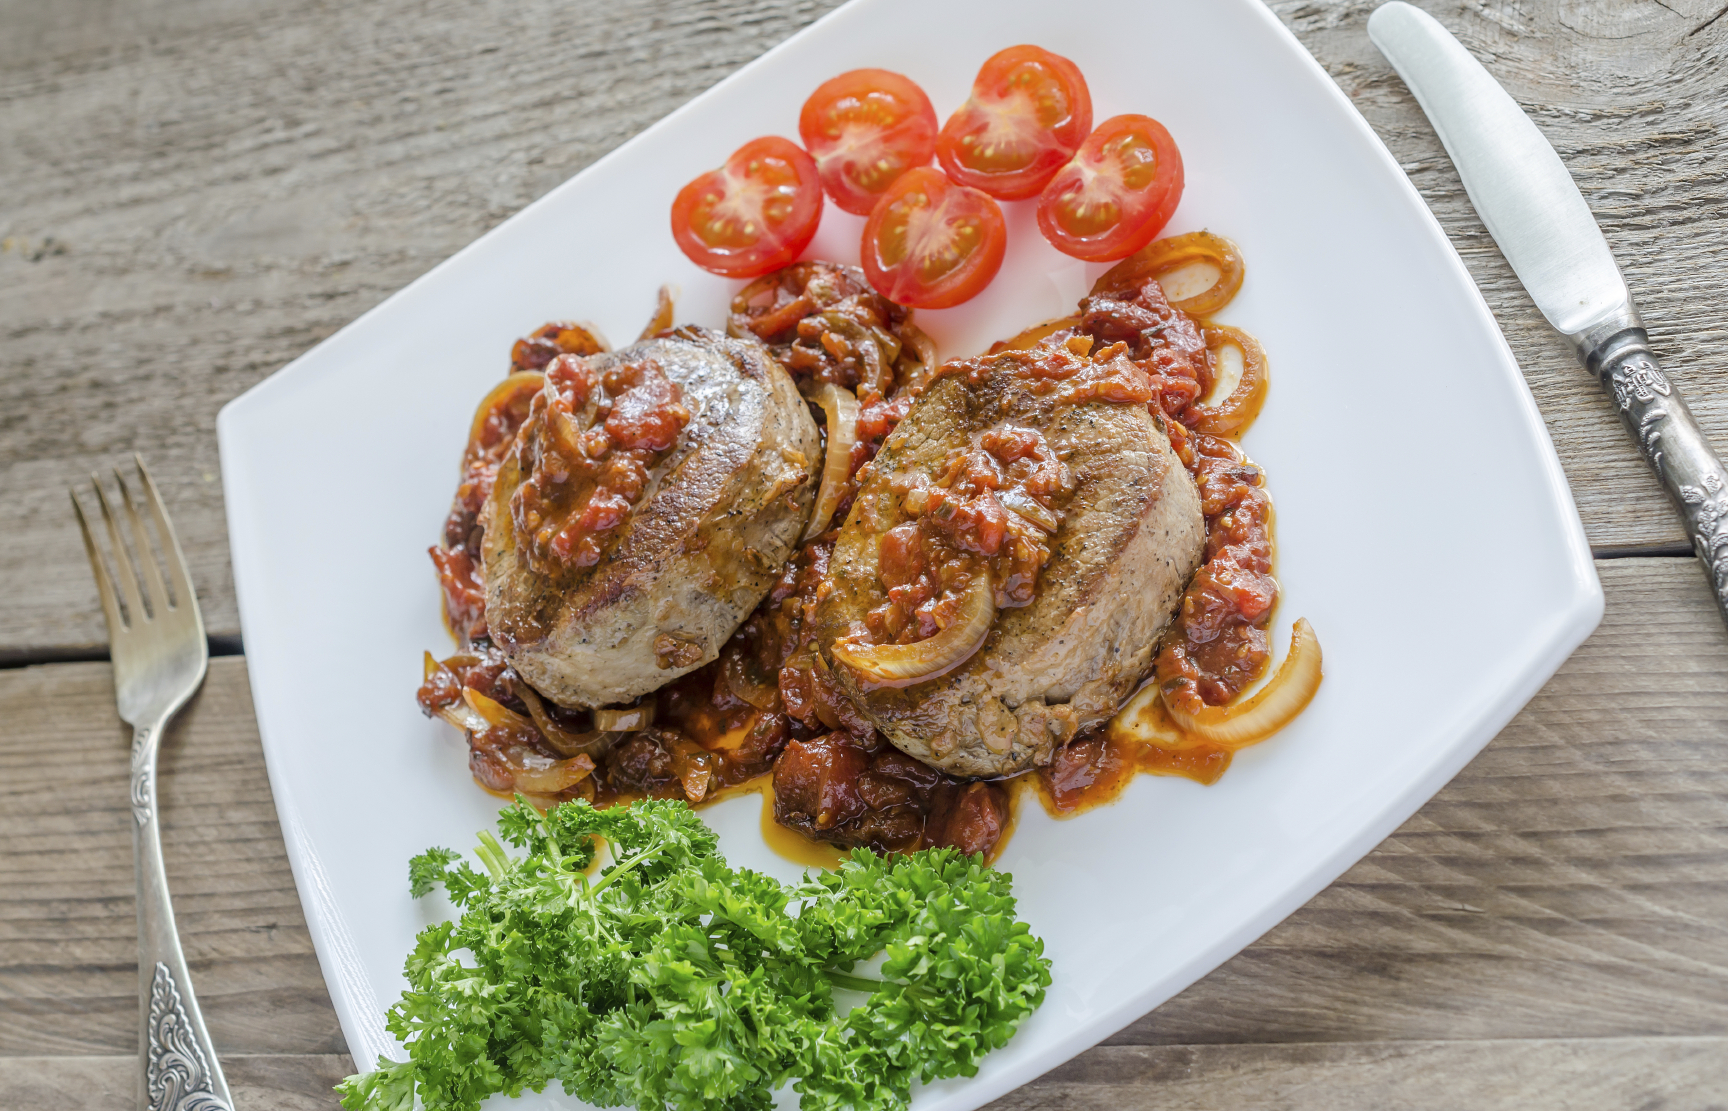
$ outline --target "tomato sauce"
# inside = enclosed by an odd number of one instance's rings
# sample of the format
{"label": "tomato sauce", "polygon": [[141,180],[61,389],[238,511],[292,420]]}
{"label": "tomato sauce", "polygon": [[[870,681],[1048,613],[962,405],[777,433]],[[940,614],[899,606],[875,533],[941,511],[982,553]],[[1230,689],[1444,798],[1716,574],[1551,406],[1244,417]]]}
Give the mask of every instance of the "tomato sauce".
{"label": "tomato sauce", "polygon": [[544,389],[534,398],[529,417],[514,445],[518,464],[525,477],[512,496],[510,510],[518,541],[531,566],[545,575],[596,564],[605,550],[609,532],[622,523],[647,486],[650,472],[669,452],[691,416],[677,384],[668,380],[656,360],[644,358],[600,371],[583,355],[561,354],[546,365]]}
{"label": "tomato sauce", "polygon": [[1061,506],[1074,489],[1073,477],[1039,430],[1004,424],[975,435],[970,446],[950,452],[941,472],[933,478],[916,472],[893,476],[889,482],[909,519],[889,529],[881,540],[879,570],[888,599],[864,618],[875,643],[910,643],[929,638],[954,621],[970,583],[978,574],[988,574],[998,609],[1025,606],[1035,598],[1039,571],[1050,558],[1050,538],[1061,524]]}
{"label": "tomato sauce", "polygon": [[1184,749],[1169,749],[1115,738],[1106,730],[1096,730],[1058,749],[1050,765],[1019,777],[1033,784],[1047,812],[1062,819],[1114,801],[1138,773],[1183,777],[1208,785],[1216,782],[1230,766],[1233,753],[1217,746],[1201,745]]}

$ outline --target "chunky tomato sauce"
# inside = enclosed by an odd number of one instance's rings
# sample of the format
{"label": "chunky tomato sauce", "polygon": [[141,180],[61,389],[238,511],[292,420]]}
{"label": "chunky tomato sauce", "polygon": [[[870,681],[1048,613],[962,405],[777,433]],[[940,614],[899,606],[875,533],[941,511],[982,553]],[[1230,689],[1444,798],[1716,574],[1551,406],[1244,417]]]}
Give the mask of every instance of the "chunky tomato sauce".
{"label": "chunky tomato sauce", "polygon": [[1049,539],[1062,522],[1059,506],[1073,490],[1073,477],[1038,430],[1006,424],[974,436],[971,446],[951,451],[939,475],[910,473],[892,476],[889,483],[909,519],[887,530],[881,541],[879,571],[888,599],[865,616],[874,643],[909,643],[928,638],[952,623],[975,576],[988,574],[998,609],[1028,605],[1035,597],[1038,573],[1050,557]]}
{"label": "chunky tomato sauce", "polygon": [[601,372],[583,355],[560,354],[546,366],[544,389],[535,398],[527,423],[516,442],[518,465],[526,477],[511,498],[510,510],[520,546],[535,569],[548,575],[569,567],[589,567],[598,562],[608,543],[608,533],[622,523],[645,489],[652,469],[670,450],[692,415],[682,403],[681,391],[651,358],[615,366]]}
{"label": "chunky tomato sauce", "polygon": [[587,328],[573,322],[550,322],[529,335],[518,340],[512,345],[511,362],[513,371],[541,371],[559,354],[592,355],[602,353],[607,349]]}

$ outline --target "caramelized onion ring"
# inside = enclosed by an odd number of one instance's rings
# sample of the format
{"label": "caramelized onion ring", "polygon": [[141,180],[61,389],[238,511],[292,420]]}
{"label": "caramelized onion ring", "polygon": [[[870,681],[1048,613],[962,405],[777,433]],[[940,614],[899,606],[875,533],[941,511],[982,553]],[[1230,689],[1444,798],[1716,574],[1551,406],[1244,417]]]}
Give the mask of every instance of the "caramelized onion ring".
{"label": "caramelized onion ring", "polygon": [[857,441],[858,402],[851,392],[832,383],[824,383],[810,399],[822,408],[826,416],[827,445],[823,470],[816,502],[802,540],[807,541],[825,531],[850,482],[850,466],[852,450]]}
{"label": "caramelized onion ring", "polygon": [[554,794],[563,791],[587,778],[594,770],[594,762],[588,755],[580,754],[571,758],[555,762],[542,769],[529,768],[513,771],[514,787],[527,794]]}
{"label": "caramelized onion ring", "polygon": [[538,371],[518,371],[507,376],[485,395],[477,407],[471,425],[465,460],[473,458],[487,419],[493,411],[513,401],[518,394],[525,392],[528,398],[539,392],[544,384],[544,375]]}
{"label": "caramelized onion ring", "polygon": [[1304,618],[1295,623],[1289,655],[1266,686],[1244,703],[1232,706],[1209,707],[1192,716],[1165,702],[1165,709],[1173,723],[1186,734],[1203,742],[1234,750],[1263,740],[1293,720],[1311,701],[1322,681],[1322,655],[1319,643],[1309,622]]}
{"label": "caramelized onion ring", "polygon": [[989,350],[990,355],[1006,350],[1029,350],[1035,347],[1046,338],[1060,331],[1078,326],[1081,318],[1076,315],[1049,321],[1028,328],[1009,339],[993,344]]}
{"label": "caramelized onion ring", "polygon": [[638,342],[649,340],[660,333],[672,328],[674,321],[674,294],[673,287],[663,284],[658,290],[655,310],[638,338]]}
{"label": "caramelized onion ring", "polygon": [[[546,708],[540,696],[525,683],[519,683],[515,690],[528,707],[535,727],[548,745],[565,757],[594,755],[610,747],[617,737],[614,733],[599,729],[582,732],[573,731],[557,722]],[[507,714],[507,708],[500,706]]]}
{"label": "caramelized onion ring", "polygon": [[484,722],[486,727],[510,729],[521,732],[535,732],[535,725],[531,720],[520,715],[493,699],[466,685],[462,692],[468,708]]}
{"label": "caramelized onion ring", "polygon": [[966,661],[982,646],[990,631],[996,612],[993,589],[988,574],[981,572],[971,580],[954,621],[933,636],[910,644],[858,645],[838,639],[831,648],[835,659],[855,671],[873,687],[903,687],[938,677]]}
{"label": "caramelized onion ring", "polygon": [[[937,368],[937,351],[934,341],[908,319],[899,326],[902,348],[898,366],[904,367],[899,383],[900,388],[921,391],[933,377]],[[908,366],[909,356],[916,359],[916,367]]]}
{"label": "caramelized onion ring", "polygon": [[1244,430],[1258,415],[1267,394],[1269,383],[1268,365],[1264,350],[1252,336],[1234,327],[1209,325],[1202,330],[1206,342],[1208,363],[1212,363],[1219,349],[1228,345],[1238,346],[1243,355],[1243,370],[1231,394],[1215,406],[1193,405],[1183,415],[1184,423],[1199,432],[1216,435],[1230,435]]}
{"label": "caramelized onion ring", "polygon": [[1208,262],[1219,269],[1219,278],[1211,287],[1191,297],[1171,302],[1174,307],[1192,315],[1208,316],[1224,308],[1240,289],[1244,276],[1244,265],[1240,251],[1232,241],[1205,231],[1201,231],[1154,241],[1116,265],[1097,280],[1091,291],[1093,295],[1136,289],[1149,278],[1156,278],[1183,265],[1196,262]]}
{"label": "caramelized onion ring", "polygon": [[595,728],[602,731],[619,732],[640,731],[651,725],[655,718],[655,704],[651,701],[644,701],[634,706],[619,708],[597,708],[592,711]]}

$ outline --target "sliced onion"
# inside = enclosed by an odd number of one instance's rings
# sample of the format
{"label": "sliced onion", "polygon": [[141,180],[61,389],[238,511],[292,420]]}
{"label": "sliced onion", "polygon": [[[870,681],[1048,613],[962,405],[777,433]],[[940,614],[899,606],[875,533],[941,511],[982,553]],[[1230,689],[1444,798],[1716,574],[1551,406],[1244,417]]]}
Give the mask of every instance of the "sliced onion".
{"label": "sliced onion", "polygon": [[1030,350],[1055,333],[1078,326],[1081,318],[1077,316],[1069,316],[1030,327],[1010,339],[993,344],[989,353],[994,354],[1004,350]]}
{"label": "sliced onion", "polygon": [[1171,302],[1174,307],[1192,315],[1205,316],[1218,312],[1232,300],[1244,281],[1244,265],[1240,251],[1232,241],[1204,230],[1155,241],[1122,261],[1098,279],[1091,291],[1093,295],[1119,292],[1140,287],[1149,278],[1156,278],[1188,264],[1205,261],[1218,269],[1219,277],[1211,287],[1191,297]]}
{"label": "sliced onion", "polygon": [[[933,377],[938,365],[936,345],[930,337],[908,319],[899,325],[899,334],[903,345],[899,364],[905,368],[900,374],[899,386],[903,389],[921,391]],[[916,360],[916,366],[905,366],[909,361],[908,356]]]}
{"label": "sliced onion", "polygon": [[638,342],[646,341],[674,326],[674,289],[668,285],[661,285],[658,290],[655,310],[639,337]]}
{"label": "sliced onion", "polygon": [[478,450],[479,440],[487,419],[493,411],[512,402],[519,394],[531,399],[544,386],[544,375],[537,371],[519,371],[507,376],[485,395],[477,407],[471,425],[465,460],[473,459]]}
{"label": "sliced onion", "polygon": [[997,494],[998,501],[1006,508],[1048,533],[1054,534],[1060,528],[1061,518],[1056,512],[1047,508],[1028,494],[1019,489],[1010,489]]}
{"label": "sliced onion", "polygon": [[743,651],[731,649],[722,654],[720,671],[726,686],[737,698],[760,710],[771,711],[777,709],[779,694],[776,675],[770,680],[754,673],[756,669]]}
{"label": "sliced onion", "polygon": [[463,696],[468,708],[481,719],[484,727],[502,728],[530,732],[536,730],[533,721],[520,715],[493,699],[470,687],[463,687]]}
{"label": "sliced onion", "polygon": [[834,658],[860,675],[872,687],[903,687],[938,677],[968,660],[987,640],[996,612],[994,594],[988,574],[980,573],[972,579],[954,621],[933,636],[910,644],[859,645],[838,639],[831,648]]}
{"label": "sliced onion", "polygon": [[528,707],[532,716],[532,723],[550,747],[564,756],[593,755],[605,750],[616,740],[616,735],[600,729],[579,732],[571,730],[558,722],[546,708],[541,697],[523,682],[517,688],[517,693]]}
{"label": "sliced onion", "polygon": [[1190,749],[1207,743],[1180,731],[1169,719],[1156,682],[1148,682],[1127,702],[1109,722],[1108,731],[1111,739],[1121,742],[1130,742],[1172,751]]}
{"label": "sliced onion", "polygon": [[593,759],[584,753],[571,758],[555,762],[544,768],[513,770],[514,787],[528,794],[554,794],[564,791],[590,776],[595,767]]}
{"label": "sliced onion", "polygon": [[1295,622],[1290,653],[1273,677],[1258,693],[1240,705],[1207,708],[1191,716],[1166,702],[1165,708],[1172,722],[1185,733],[1204,742],[1233,750],[1263,740],[1293,720],[1311,701],[1322,682],[1322,655],[1319,643],[1309,622],[1304,618]]}
{"label": "sliced onion", "polygon": [[670,758],[673,772],[678,778],[687,801],[693,805],[702,801],[714,785],[716,760],[713,755],[682,734],[663,735],[663,744]]}
{"label": "sliced onion", "polygon": [[593,718],[596,729],[603,731],[623,732],[643,730],[652,724],[655,718],[655,704],[651,701],[645,701],[634,706],[619,708],[596,708],[593,712]]}
{"label": "sliced onion", "polygon": [[808,541],[826,530],[835,510],[847,492],[850,482],[850,466],[852,450],[857,442],[858,401],[851,392],[832,383],[825,383],[810,398],[822,408],[826,416],[827,444],[823,470],[816,502],[803,539]]}
{"label": "sliced onion", "polygon": [[1233,327],[1210,325],[1203,329],[1209,364],[1215,360],[1217,351],[1226,346],[1237,346],[1244,356],[1242,372],[1231,393],[1215,405],[1192,405],[1184,415],[1184,422],[1198,432],[1216,435],[1229,435],[1243,430],[1257,417],[1267,395],[1269,384],[1268,362],[1263,349],[1251,335]]}
{"label": "sliced onion", "polygon": [[473,711],[465,702],[459,701],[449,705],[437,708],[434,712],[441,719],[461,730],[468,732],[479,732],[489,727],[486,720]]}

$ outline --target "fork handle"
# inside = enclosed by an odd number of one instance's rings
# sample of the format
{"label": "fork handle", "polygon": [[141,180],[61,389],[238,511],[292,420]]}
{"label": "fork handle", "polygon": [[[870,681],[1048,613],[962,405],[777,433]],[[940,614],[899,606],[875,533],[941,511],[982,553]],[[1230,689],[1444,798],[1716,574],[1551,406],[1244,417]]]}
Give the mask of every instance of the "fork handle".
{"label": "fork handle", "polygon": [[195,997],[177,931],[164,868],[159,827],[155,775],[157,751],[166,721],[135,729],[131,763],[131,798],[138,898],[140,997],[140,1067],[138,1097],[139,1111],[233,1111],[231,1095]]}

